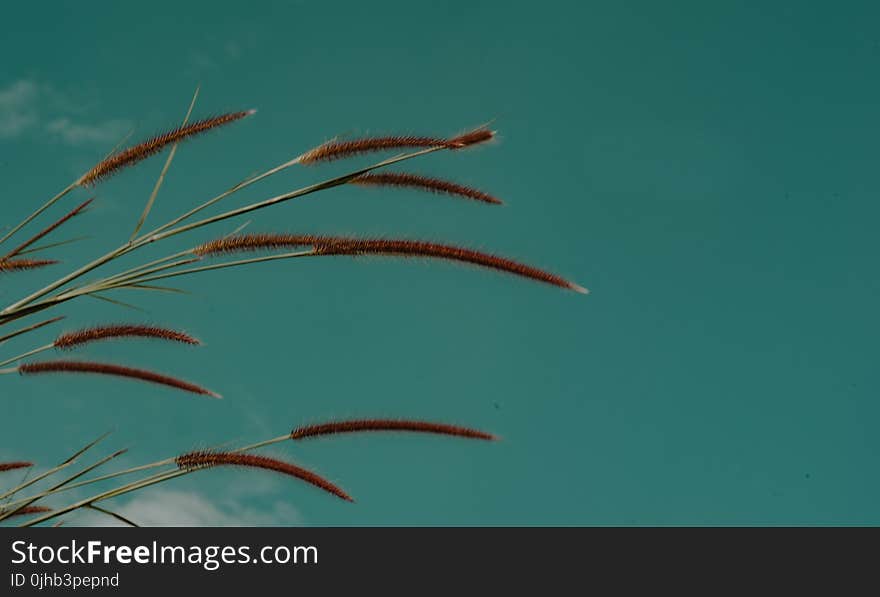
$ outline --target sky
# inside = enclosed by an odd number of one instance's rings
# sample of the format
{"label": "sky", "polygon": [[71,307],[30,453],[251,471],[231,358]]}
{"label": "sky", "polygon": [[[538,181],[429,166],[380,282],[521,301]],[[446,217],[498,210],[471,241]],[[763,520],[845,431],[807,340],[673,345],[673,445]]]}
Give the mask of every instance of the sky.
{"label": "sky", "polygon": [[[2,359],[50,341],[56,332],[109,321],[155,322],[193,332],[206,346],[185,348],[138,342],[97,345],[76,355],[174,373],[224,394],[219,402],[123,381],[89,378],[0,376],[0,460],[28,458],[47,468],[106,430],[113,432],[95,454],[128,447],[118,466],[132,466],[200,448],[238,445],[280,435],[301,424],[348,417],[405,417],[465,424],[500,434],[497,444],[402,434],[339,437],[265,450],[327,475],[358,500],[350,505],[290,479],[250,470],[208,470],[106,503],[133,520],[156,525],[616,525],[879,524],[880,476],[876,467],[878,283],[876,131],[880,121],[878,8],[870,2],[565,2],[161,3],[8,6],[0,49],[0,172],[4,180],[3,225],[13,225],[95,163],[131,132],[129,143],[178,124],[199,85],[194,117],[255,107],[255,116],[180,146],[148,223],[158,225],[255,172],[277,165],[332,137],[392,133],[449,135],[489,121],[500,137],[490,146],[411,161],[411,171],[445,177],[490,191],[506,201],[500,208],[410,191],[342,188],[284,204],[144,251],[119,265],[133,266],[248,225],[247,231],[397,236],[456,243],[509,256],[563,275],[592,290],[585,296],[474,268],[413,260],[331,258],[268,264],[179,280],[184,294],[120,292],[112,297],[142,310],[84,298],[66,305],[60,327],[0,346]],[[160,156],[98,185],[94,206],[59,235],[89,237],[50,255],[64,263],[47,270],[3,277],[0,300],[5,305],[126,240],[164,163]],[[370,163],[365,160],[294,168],[228,198],[234,208]],[[91,196],[79,189],[51,214]],[[106,520],[84,514],[70,524],[102,524]],[[48,504],[88,495],[77,490]]]}

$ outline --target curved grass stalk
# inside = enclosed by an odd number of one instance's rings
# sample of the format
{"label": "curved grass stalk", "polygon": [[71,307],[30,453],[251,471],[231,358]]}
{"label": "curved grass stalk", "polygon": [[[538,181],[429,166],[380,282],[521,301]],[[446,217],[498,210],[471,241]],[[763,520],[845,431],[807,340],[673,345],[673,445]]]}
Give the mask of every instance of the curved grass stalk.
{"label": "curved grass stalk", "polygon": [[[53,349],[56,346],[53,344],[43,346],[39,347],[0,362],[0,367],[2,367],[29,357],[34,356]],[[12,372],[14,370],[6,370],[4,371],[0,371],[2,373]]]}
{"label": "curved grass stalk", "polygon": [[94,510],[105,515],[115,519],[123,523],[128,526],[132,527],[139,528],[140,526],[129,519],[117,513],[92,504],[90,504],[85,507],[88,509]]}
{"label": "curved grass stalk", "polygon": [[[165,177],[176,154],[177,149],[179,145],[179,141],[173,144],[171,148],[158,178],[156,182],[145,207],[130,237],[130,242],[134,240],[143,226],[154,204],[159,191],[164,181]],[[186,114],[183,120],[181,127],[185,127],[189,120],[199,94],[200,87],[197,86]]]}
{"label": "curved grass stalk", "polygon": [[74,181],[36,210],[28,216],[20,223],[7,233],[0,239],[0,246],[7,241],[18,232],[56,203],[71,191],[79,185]]}
{"label": "curved grass stalk", "polygon": [[[7,241],[19,231],[56,203],[71,191],[79,186],[79,182],[82,176],[74,181],[27,217],[19,224],[0,239],[0,246]],[[114,153],[127,139],[131,134],[131,130],[105,155],[104,159],[106,159]]]}
{"label": "curved grass stalk", "polygon": [[109,431],[86,445],[60,464],[13,488],[1,494],[0,495],[0,500],[7,498],[24,489],[42,480],[71,465],[83,454],[99,443],[109,435]]}
{"label": "curved grass stalk", "polygon": [[[127,452],[127,449],[122,449],[100,459],[77,473],[53,486],[52,489],[56,490],[97,468],[118,457]],[[34,498],[25,501],[15,508],[10,508],[6,510],[0,511],[0,522],[11,516],[13,516],[20,510],[36,502],[40,498]]]}
{"label": "curved grass stalk", "polygon": [[[48,496],[119,477],[165,466],[174,465],[178,456],[174,456],[154,462],[129,468],[71,484],[65,484],[57,488],[44,491],[9,503],[6,507],[33,502]],[[247,452],[291,440],[291,434],[286,434],[231,450],[231,452]],[[122,489],[135,484],[139,484],[150,479],[162,477],[170,473],[172,478],[191,471],[183,471],[175,469],[168,471],[164,471],[151,476],[115,489]]]}
{"label": "curved grass stalk", "polygon": [[[8,306],[0,312],[0,324],[36,301],[88,273],[112,261],[144,246],[221,221],[268,207],[293,199],[342,185],[354,178],[377,169],[448,148],[444,146],[437,146],[387,159],[367,167],[255,203],[194,222],[159,232],[148,233],[131,242],[127,243],[92,261],[43,288]],[[60,301],[56,299],[39,304],[55,304]],[[232,193],[244,187],[233,187]]]}
{"label": "curved grass stalk", "polygon": [[57,317],[39,322],[0,337],[0,344],[1,344],[8,340],[28,333],[57,322],[64,319],[64,316]]}

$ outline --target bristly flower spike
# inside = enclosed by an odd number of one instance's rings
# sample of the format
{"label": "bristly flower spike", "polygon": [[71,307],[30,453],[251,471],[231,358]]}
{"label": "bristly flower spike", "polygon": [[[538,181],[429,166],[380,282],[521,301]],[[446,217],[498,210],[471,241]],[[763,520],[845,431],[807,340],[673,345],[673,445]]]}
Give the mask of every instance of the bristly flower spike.
{"label": "bristly flower spike", "polygon": [[423,241],[392,239],[372,239],[292,234],[247,234],[224,237],[201,245],[192,250],[199,257],[251,251],[274,250],[290,247],[313,246],[316,255],[374,255],[441,259],[471,264],[504,272],[587,294],[586,289],[557,275],[505,258],[461,247]]}
{"label": "bristly flower spike", "polygon": [[248,110],[229,113],[207,118],[188,124],[158,135],[143,142],[118,152],[112,154],[97,164],[77,181],[78,186],[91,186],[127,167],[135,164],[161,151],[171,145],[205,132],[228,124],[253,114],[256,110]]}
{"label": "bristly flower spike", "polygon": [[310,164],[333,161],[352,157],[366,153],[406,149],[416,149],[443,148],[453,150],[461,149],[489,141],[495,136],[495,132],[485,127],[481,127],[472,131],[450,138],[404,135],[398,135],[360,138],[349,140],[331,140],[299,156],[298,160],[299,164]]}
{"label": "bristly flower spike", "polygon": [[185,333],[171,329],[155,326],[136,324],[111,324],[113,325],[96,326],[60,335],[54,342],[54,347],[60,349],[68,349],[99,341],[126,338],[142,338],[155,339],[191,345],[201,345],[199,340]]}
{"label": "bristly flower spike", "polygon": [[376,172],[363,174],[350,180],[348,184],[388,187],[402,187],[462,197],[490,204],[500,205],[504,203],[501,200],[489,194],[474,188],[437,178],[408,173],[396,172]]}
{"label": "bristly flower spike", "polygon": [[104,363],[81,361],[45,361],[41,362],[22,364],[15,369],[22,375],[32,375],[57,373],[62,374],[91,374],[120,377],[166,386],[188,392],[218,398],[222,398],[219,394],[192,383],[173,377],[146,370]]}
{"label": "bristly flower spike", "polygon": [[197,451],[179,456],[174,460],[178,467],[183,470],[222,466],[235,466],[264,469],[295,477],[349,502],[355,501],[346,492],[326,479],[313,472],[288,462],[260,455],[231,452]]}
{"label": "bristly flower spike", "polygon": [[433,434],[491,441],[495,441],[499,438],[493,434],[470,428],[454,425],[422,421],[394,419],[354,419],[356,420],[334,421],[304,426],[294,429],[290,435],[291,440],[299,440],[314,437],[347,433],[364,432],[412,432]]}
{"label": "bristly flower spike", "polygon": [[8,259],[4,258],[0,260],[0,273],[13,272],[36,269],[60,263],[56,260],[34,259],[17,258],[19,259]]}
{"label": "bristly flower spike", "polygon": [[28,468],[33,466],[33,462],[23,461],[15,461],[13,462],[0,462],[0,472],[4,472],[24,468]]}

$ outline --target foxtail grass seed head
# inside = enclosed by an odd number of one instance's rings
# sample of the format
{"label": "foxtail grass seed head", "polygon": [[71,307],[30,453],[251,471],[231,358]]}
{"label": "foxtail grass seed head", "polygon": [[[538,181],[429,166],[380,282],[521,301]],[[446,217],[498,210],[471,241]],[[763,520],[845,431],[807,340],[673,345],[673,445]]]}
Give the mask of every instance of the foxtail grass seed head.
{"label": "foxtail grass seed head", "polygon": [[234,466],[263,469],[276,472],[297,478],[349,502],[355,501],[346,492],[328,480],[313,472],[291,463],[261,455],[249,454],[234,452],[196,451],[176,457],[175,462],[181,470],[186,470],[219,466]]}
{"label": "foxtail grass seed head", "polygon": [[[34,514],[38,514],[51,512],[53,510],[51,508],[43,506],[25,506],[18,509],[9,516],[24,516]],[[4,514],[2,510],[0,510],[0,514]]]}
{"label": "foxtail grass seed head", "polygon": [[32,467],[34,463],[26,461],[14,461],[10,462],[0,462],[0,472],[4,472],[19,469]]}
{"label": "foxtail grass seed head", "polygon": [[491,130],[486,127],[480,127],[452,138],[448,140],[447,145],[448,149],[461,149],[484,143],[492,140],[496,137],[496,132]]}
{"label": "foxtail grass seed head", "polygon": [[415,432],[493,441],[499,439],[495,435],[475,429],[454,425],[422,421],[395,419],[354,419],[356,420],[334,421],[304,426],[295,429],[291,432],[290,439],[299,440],[314,437],[346,433],[365,432]]}
{"label": "foxtail grass seed head", "polygon": [[201,345],[199,340],[183,332],[161,327],[136,324],[113,324],[111,325],[97,326],[63,334],[58,337],[54,343],[55,348],[62,349],[70,349],[94,342],[106,340],[129,338],[140,338],[155,339],[192,345]]}
{"label": "foxtail grass seed head", "polygon": [[161,151],[170,145],[241,119],[253,114],[256,110],[249,110],[229,113],[203,119],[171,130],[155,136],[143,142],[113,154],[97,164],[77,181],[77,185],[86,187],[94,185],[124,168],[131,166]]}
{"label": "foxtail grass seed head", "polygon": [[433,147],[440,147],[446,145],[446,140],[441,138],[418,136],[396,135],[394,136],[371,137],[349,140],[334,140],[326,142],[303,154],[299,158],[300,164],[310,164],[333,161],[348,158],[367,153],[383,151],[406,149],[423,149]]}
{"label": "foxtail grass seed head", "polygon": [[401,172],[377,172],[363,174],[350,180],[349,184],[386,187],[402,187],[462,197],[486,203],[499,205],[503,203],[500,199],[477,189],[442,179]]}
{"label": "foxtail grass seed head", "polygon": [[57,260],[14,258],[4,258],[0,260],[0,273],[13,272],[37,269],[57,264]]}
{"label": "foxtail grass seed head", "polygon": [[504,272],[587,294],[586,289],[557,275],[502,257],[465,248],[424,241],[372,238],[358,238],[289,234],[247,234],[224,237],[195,247],[194,254],[202,257],[244,252],[307,246],[313,246],[316,255],[373,255],[440,259],[471,264]]}
{"label": "foxtail grass seed head", "polygon": [[450,138],[404,135],[399,135],[368,137],[349,140],[331,140],[299,156],[298,161],[302,164],[312,164],[322,162],[328,162],[357,156],[363,154],[384,151],[412,149],[444,148],[452,150],[461,149],[491,140],[495,136],[495,132],[483,127]]}
{"label": "foxtail grass seed head", "polygon": [[219,394],[192,383],[173,377],[150,371],[111,364],[81,361],[46,361],[42,362],[22,364],[18,368],[20,375],[59,374],[91,374],[118,377],[141,381],[166,386],[187,392],[218,398],[222,398]]}
{"label": "foxtail grass seed head", "polygon": [[50,225],[8,253],[5,258],[9,258],[19,254],[23,251],[54,231],[71,219],[81,214],[93,201],[93,199],[89,199],[84,202]]}

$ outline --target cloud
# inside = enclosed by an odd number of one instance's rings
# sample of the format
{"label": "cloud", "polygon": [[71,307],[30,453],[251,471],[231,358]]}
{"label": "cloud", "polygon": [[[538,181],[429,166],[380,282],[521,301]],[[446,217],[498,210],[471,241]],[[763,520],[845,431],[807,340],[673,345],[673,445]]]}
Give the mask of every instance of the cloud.
{"label": "cloud", "polygon": [[244,52],[242,44],[234,40],[230,40],[225,42],[222,46],[213,46],[209,48],[200,48],[191,51],[188,56],[189,69],[198,73],[202,73],[208,71],[221,71],[226,66],[241,59]]}
{"label": "cloud", "polygon": [[91,143],[100,143],[104,144],[117,141],[131,128],[131,123],[125,120],[115,119],[92,122],[86,122],[82,114],[83,110],[50,85],[27,79],[21,79],[10,84],[4,88],[0,88],[0,139],[10,139],[33,133],[42,135],[69,145],[79,145]]}
{"label": "cloud", "polygon": [[[228,499],[223,500],[207,499],[198,493],[158,489],[134,498],[121,507],[111,509],[139,525],[164,527],[245,526],[272,526],[280,524],[293,524],[302,522],[299,512],[292,506],[283,502],[277,502],[268,508],[258,508],[244,504],[240,501]],[[85,526],[122,526],[121,522],[101,514],[91,513],[78,517],[77,524]]]}
{"label": "cloud", "polygon": [[38,88],[34,82],[27,80],[21,80],[13,83],[4,89],[0,89],[0,138],[8,138],[18,136],[37,122],[37,117],[33,100],[38,96]]}
{"label": "cloud", "polygon": [[59,137],[68,144],[73,145],[95,142],[106,143],[118,141],[131,128],[131,122],[119,119],[106,121],[95,125],[87,125],[74,122],[69,117],[63,117],[48,122],[45,127],[48,132]]}

